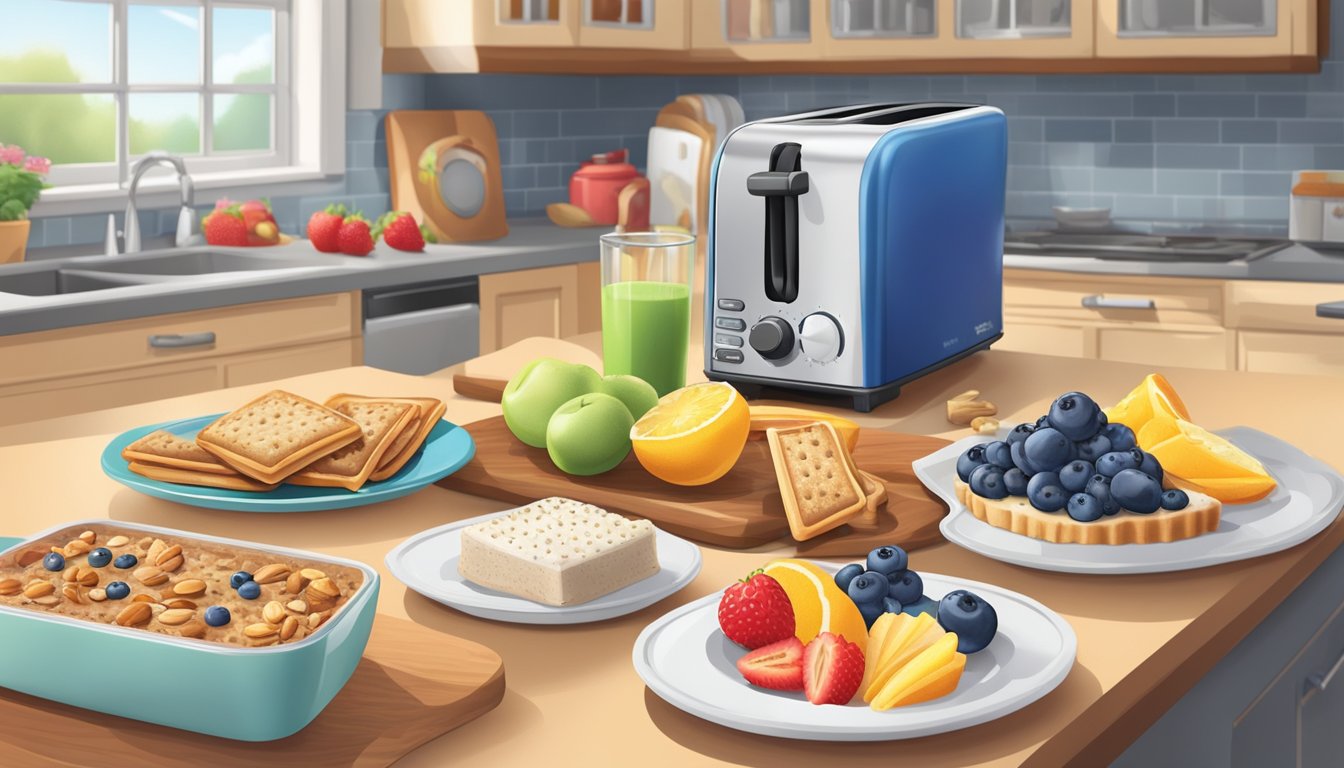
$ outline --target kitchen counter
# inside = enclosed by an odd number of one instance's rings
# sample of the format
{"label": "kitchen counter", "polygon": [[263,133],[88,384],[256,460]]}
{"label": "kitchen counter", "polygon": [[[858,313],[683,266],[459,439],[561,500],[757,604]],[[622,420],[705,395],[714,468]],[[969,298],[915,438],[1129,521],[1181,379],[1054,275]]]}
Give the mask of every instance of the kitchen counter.
{"label": "kitchen counter", "polygon": [[[219,248],[204,246],[174,251],[183,254],[206,251],[245,253],[252,256],[317,260],[317,265],[207,275],[52,296],[29,296],[0,293],[0,336],[253,302],[377,288],[597,260],[597,240],[603,228],[560,228],[543,219],[510,221],[510,235],[496,241],[426,246],[425,253],[400,252],[381,243],[367,258],[318,253],[306,240],[265,248]],[[0,267],[0,276],[60,268],[96,270],[100,264],[116,263],[129,255],[42,260]]]}
{"label": "kitchen counter", "polygon": [[[72,518],[103,516],[310,549],[365,561],[385,576],[378,611],[487,645],[504,658],[509,690],[499,708],[414,752],[400,766],[479,765],[890,765],[893,759],[909,765],[1102,765],[1113,761],[1344,543],[1344,520],[1297,548],[1249,561],[1176,574],[1076,577],[1001,564],[945,543],[912,554],[915,568],[997,584],[1034,597],[1064,616],[1078,634],[1077,662],[1066,680],[1047,697],[1008,717],[960,732],[896,743],[852,744],[786,741],[745,734],[700,721],[668,705],[645,688],[631,665],[631,646],[642,627],[675,607],[720,590],[784,549],[769,545],[745,553],[704,547],[704,571],[683,591],[634,615],[590,625],[542,627],[497,623],[466,616],[409,592],[387,572],[383,559],[390,549],[416,531],[500,509],[506,505],[436,488],[374,507],[324,513],[257,515],[201,510],[150,498],[113,483],[98,470],[98,455],[113,434],[140,424],[225,410],[278,385],[315,398],[336,391],[438,396],[448,401],[447,418],[462,424],[500,413],[498,405],[458,398],[451,390],[451,369],[426,377],[408,377],[366,368],[352,368],[1,429],[0,484],[10,495],[0,510],[0,532],[21,536]],[[858,419],[864,426],[957,438],[966,435],[943,420],[945,398],[974,387],[998,404],[1005,424],[1038,416],[1060,389],[1079,388],[1106,402],[1121,397],[1150,370],[1138,365],[992,351],[974,356],[907,385],[900,398]],[[1242,424],[1274,433],[1337,467],[1344,467],[1344,448],[1335,429],[1321,428],[1338,394],[1337,378],[1165,369],[1200,424],[1213,429]],[[591,347],[597,336],[579,339]]]}
{"label": "kitchen counter", "polygon": [[1292,244],[1285,248],[1248,262],[1145,261],[1124,259],[1102,259],[1087,257],[1031,255],[1020,253],[1004,253],[1004,268],[1048,270],[1083,273],[1123,275],[1142,275],[1212,279],[1308,282],[1344,282],[1344,251],[1317,250],[1301,244]]}

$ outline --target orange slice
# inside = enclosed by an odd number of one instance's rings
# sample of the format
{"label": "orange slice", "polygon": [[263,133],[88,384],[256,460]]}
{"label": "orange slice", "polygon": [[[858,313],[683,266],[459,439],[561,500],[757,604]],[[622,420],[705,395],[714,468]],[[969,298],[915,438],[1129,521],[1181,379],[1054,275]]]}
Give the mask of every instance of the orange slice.
{"label": "orange slice", "polygon": [[672,484],[691,486],[704,485],[720,478],[733,467],[745,446],[750,427],[749,410],[745,400],[729,383],[711,382],[693,385],[671,392],[634,424],[630,433],[633,451],[643,467],[656,477]]}
{"label": "orange slice", "polygon": [[868,631],[862,615],[846,593],[839,589],[831,575],[812,563],[797,559],[782,559],[769,562],[762,570],[778,582],[788,595],[795,613],[795,634],[804,645],[823,632],[831,632],[866,650],[868,643]]}
{"label": "orange slice", "polygon": [[1170,383],[1160,374],[1155,373],[1149,375],[1123,399],[1115,405],[1105,410],[1109,422],[1126,424],[1137,434],[1143,426],[1156,416],[1166,416],[1188,420],[1190,416],[1188,409]]}
{"label": "orange slice", "polygon": [[1222,437],[1182,419],[1157,416],[1139,431],[1139,444],[1158,460],[1175,485],[1204,493],[1226,503],[1245,503],[1262,498],[1274,490],[1276,483],[1259,461]]}

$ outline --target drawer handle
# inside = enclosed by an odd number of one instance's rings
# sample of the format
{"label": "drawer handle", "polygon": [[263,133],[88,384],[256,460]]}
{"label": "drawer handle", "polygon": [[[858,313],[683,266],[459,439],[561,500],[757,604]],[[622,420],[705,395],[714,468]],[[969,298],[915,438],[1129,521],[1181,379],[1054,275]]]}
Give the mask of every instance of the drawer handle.
{"label": "drawer handle", "polygon": [[213,345],[216,341],[216,333],[208,331],[188,334],[153,334],[148,337],[149,347],[156,348],[169,349]]}
{"label": "drawer handle", "polygon": [[1098,294],[1082,297],[1081,303],[1082,307],[1090,309],[1130,309],[1151,310],[1155,309],[1155,301],[1151,299],[1125,299],[1107,298]]}
{"label": "drawer handle", "polygon": [[1316,314],[1318,317],[1334,319],[1344,319],[1344,301],[1338,301],[1319,304],[1316,308]]}
{"label": "drawer handle", "polygon": [[1344,654],[1341,654],[1330,669],[1323,674],[1318,672],[1309,676],[1306,681],[1306,685],[1308,693],[1312,693],[1312,689],[1318,692],[1325,692],[1335,676],[1339,673],[1344,664]]}

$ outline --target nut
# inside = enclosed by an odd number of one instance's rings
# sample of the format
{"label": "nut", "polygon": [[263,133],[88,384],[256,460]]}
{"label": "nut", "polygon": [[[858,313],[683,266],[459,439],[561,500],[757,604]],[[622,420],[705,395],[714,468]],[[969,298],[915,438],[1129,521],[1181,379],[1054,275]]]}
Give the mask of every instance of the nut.
{"label": "nut", "polygon": [[249,647],[262,647],[274,645],[278,642],[278,634],[267,638],[256,638],[250,639]]}
{"label": "nut", "polygon": [[87,530],[79,534],[78,538],[91,546],[96,542],[96,535],[92,530]]}
{"label": "nut", "polygon": [[318,628],[327,618],[328,614],[324,612],[316,612],[309,615],[307,621],[307,625],[310,630]]}
{"label": "nut", "polygon": [[971,420],[970,425],[971,429],[980,434],[992,435],[997,433],[1000,426],[999,420],[990,416],[980,416]]}
{"label": "nut", "polygon": [[159,603],[150,603],[148,604],[153,616],[157,617],[168,610],[166,606]]}
{"label": "nut", "polygon": [[18,579],[12,578],[7,578],[0,581],[0,596],[10,596],[15,595],[22,591],[23,587],[22,583]]}
{"label": "nut", "polygon": [[198,606],[194,601],[182,598],[167,599],[164,604],[170,609],[188,609],[195,610]]}
{"label": "nut", "polygon": [[997,407],[991,402],[978,399],[980,394],[979,390],[969,390],[947,400],[947,420],[954,424],[962,426],[969,425],[974,418],[980,416],[993,416],[997,414]]}
{"label": "nut", "polygon": [[67,557],[74,557],[89,552],[91,548],[90,544],[78,538],[67,543],[61,552]]}
{"label": "nut", "polygon": [[207,625],[198,620],[193,620],[181,626],[179,632],[181,636],[186,637],[199,639],[204,637],[207,631]]}
{"label": "nut", "polygon": [[259,584],[267,584],[272,583],[286,579],[290,573],[290,568],[283,564],[273,563],[260,567],[253,575],[253,580]]}
{"label": "nut", "polygon": [[127,545],[129,542],[129,538],[123,535],[115,535],[106,542],[107,547],[121,547]]}
{"label": "nut", "polygon": [[99,574],[95,570],[85,567],[73,566],[64,571],[62,577],[63,581],[70,583],[75,583],[87,587],[92,587],[97,585],[100,580]]}
{"label": "nut", "polygon": [[148,549],[152,544],[154,540],[153,537],[147,536],[139,540],[137,543],[138,548],[143,551]]}
{"label": "nut", "polygon": [[309,583],[310,579],[304,577],[302,572],[292,572],[286,580],[285,592],[289,594],[300,594],[306,587]]}
{"label": "nut", "polygon": [[156,538],[152,542],[149,547],[146,556],[146,561],[152,564],[156,563],[160,555],[169,548],[166,542]]}
{"label": "nut", "polygon": [[26,567],[31,564],[40,561],[44,558],[46,553],[38,550],[25,550],[16,557],[16,564],[20,567]]}
{"label": "nut", "polygon": [[195,610],[184,608],[165,609],[158,617],[159,622],[165,625],[172,626],[182,625],[191,619],[195,614]]}
{"label": "nut", "polygon": [[145,624],[151,619],[153,612],[149,604],[141,602],[133,602],[125,607],[115,618],[115,623],[122,626],[137,626]]}
{"label": "nut", "polygon": [[60,603],[60,598],[54,594],[33,599],[29,602],[40,605],[50,607]]}
{"label": "nut", "polygon": [[155,566],[143,566],[133,570],[133,576],[143,584],[147,586],[156,586],[167,582],[169,578],[167,574]]}
{"label": "nut", "polygon": [[206,586],[205,582],[199,579],[187,579],[177,583],[173,586],[172,590],[176,595],[184,597],[193,597],[201,595],[206,591]]}
{"label": "nut", "polygon": [[161,570],[167,572],[174,572],[181,568],[184,563],[184,558],[180,555],[169,559],[164,562],[157,565]]}
{"label": "nut", "polygon": [[80,605],[83,601],[80,592],[80,586],[75,583],[65,583],[62,588],[62,594],[67,600]]}
{"label": "nut", "polygon": [[310,582],[307,591],[310,596],[315,593],[329,599],[334,599],[340,597],[341,592],[338,586],[330,578],[324,577]]}
{"label": "nut", "polygon": [[287,641],[293,637],[300,627],[299,620],[296,616],[288,616],[284,619],[279,633],[280,641]]}
{"label": "nut", "polygon": [[103,588],[95,588],[90,590],[87,595],[90,600],[94,602],[101,602],[105,601],[107,597],[106,592]]}
{"label": "nut", "polygon": [[285,610],[283,605],[277,601],[271,601],[266,604],[263,609],[262,614],[264,620],[269,623],[275,625],[281,624],[284,620],[286,615]]}
{"label": "nut", "polygon": [[154,604],[158,602],[153,596],[146,594],[137,594],[130,599],[134,603],[143,603]]}
{"label": "nut", "polygon": [[311,568],[304,568],[299,571],[300,575],[309,581],[313,581],[327,577],[325,573],[319,570]]}
{"label": "nut", "polygon": [[254,639],[261,639],[275,636],[278,632],[277,627],[266,623],[255,623],[247,626],[244,630],[245,636]]}
{"label": "nut", "polygon": [[305,601],[297,599],[293,600],[286,604],[286,608],[291,611],[301,614],[307,613],[307,609],[308,607]]}
{"label": "nut", "polygon": [[23,593],[28,599],[34,599],[51,595],[55,592],[55,586],[50,582],[38,580],[31,582],[24,588]]}

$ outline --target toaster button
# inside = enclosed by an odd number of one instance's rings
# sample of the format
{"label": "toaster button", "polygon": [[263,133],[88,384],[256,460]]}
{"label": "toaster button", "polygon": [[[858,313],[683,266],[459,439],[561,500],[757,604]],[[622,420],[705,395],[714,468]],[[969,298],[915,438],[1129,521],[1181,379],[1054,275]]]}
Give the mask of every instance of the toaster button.
{"label": "toaster button", "polygon": [[714,356],[717,361],[729,363],[742,363],[744,359],[743,353],[736,349],[720,348],[715,350]]}
{"label": "toaster button", "polygon": [[744,310],[745,306],[743,301],[735,299],[719,299],[716,304],[720,310],[731,311],[735,312]]}
{"label": "toaster button", "polygon": [[727,334],[715,334],[714,339],[714,344],[723,345],[734,347],[742,347],[744,343],[743,337]]}
{"label": "toaster button", "polygon": [[732,331],[742,331],[746,329],[746,324],[744,320],[737,318],[731,318],[719,317],[715,319],[715,327]]}

